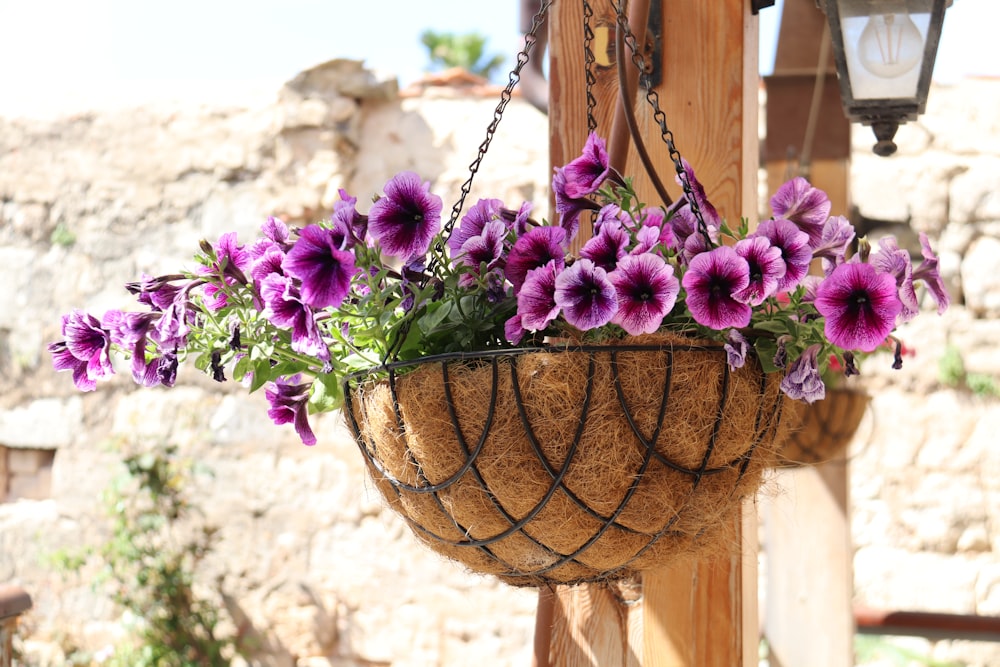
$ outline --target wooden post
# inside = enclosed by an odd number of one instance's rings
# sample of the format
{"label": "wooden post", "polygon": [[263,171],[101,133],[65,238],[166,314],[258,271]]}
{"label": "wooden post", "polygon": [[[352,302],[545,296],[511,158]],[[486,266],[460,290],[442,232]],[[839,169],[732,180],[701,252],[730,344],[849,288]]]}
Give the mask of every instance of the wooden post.
{"label": "wooden post", "polygon": [[[555,593],[549,664],[567,666],[748,667],[757,663],[756,529],[753,511],[744,510],[731,518],[741,528],[743,553],[711,562],[700,562],[646,574],[640,582],[617,586],[558,587]],[[731,220],[756,213],[756,177],[758,162],[758,24],[748,2],[694,2],[683,0],[651,0],[661,5],[661,82],[657,87],[660,103],[681,154],[690,162],[714,205]],[[550,153],[552,166],[560,166],[579,154],[587,135],[583,3],[562,0],[553,4],[550,26]],[[592,0],[594,41],[598,133],[609,135],[618,88],[614,57],[614,11],[610,0]],[[675,170],[641,90],[634,105],[642,136],[661,177],[676,199],[682,194],[674,182]],[[636,177],[637,192],[647,204],[659,203],[633,149],[626,158],[626,174]]]}
{"label": "wooden post", "polygon": [[[844,455],[822,465],[782,471],[777,478],[778,491],[761,501],[768,566],[765,623],[772,667],[848,667],[853,664],[852,557],[848,505],[848,465]],[[812,0],[785,0],[773,75],[765,79],[767,92],[766,137],[764,147],[769,192],[792,176],[803,175],[830,197],[833,214],[849,215],[850,125],[843,113],[832,55],[822,47],[828,38],[825,18]]]}

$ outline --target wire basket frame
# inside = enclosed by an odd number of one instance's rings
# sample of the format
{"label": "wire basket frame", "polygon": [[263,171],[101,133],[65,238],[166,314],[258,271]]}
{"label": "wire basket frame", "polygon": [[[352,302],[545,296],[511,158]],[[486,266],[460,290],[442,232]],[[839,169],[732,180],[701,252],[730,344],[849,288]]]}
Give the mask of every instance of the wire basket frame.
{"label": "wire basket frame", "polygon": [[509,349],[431,357],[386,365],[381,381],[359,376],[346,381],[345,418],[367,462],[373,480],[392,508],[405,517],[416,536],[435,550],[480,573],[493,574],[513,585],[547,585],[621,579],[693,554],[731,550],[733,536],[726,530],[739,503],[759,487],[764,469],[772,466],[783,426],[779,378],[765,374],[751,360],[742,370],[730,371],[722,345],[662,343]]}

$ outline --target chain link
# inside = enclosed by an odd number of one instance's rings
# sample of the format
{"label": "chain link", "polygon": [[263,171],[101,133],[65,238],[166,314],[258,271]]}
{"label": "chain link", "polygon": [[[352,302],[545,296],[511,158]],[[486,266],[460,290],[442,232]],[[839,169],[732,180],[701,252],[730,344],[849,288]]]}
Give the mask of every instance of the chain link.
{"label": "chain link", "polygon": [[673,132],[667,126],[666,117],[660,106],[658,93],[652,88],[650,78],[647,72],[645,60],[631,30],[626,14],[623,0],[618,0],[615,4],[616,16],[625,38],[625,42],[631,53],[631,60],[640,73],[640,81],[646,92],[646,99],[653,111],[653,118],[659,127],[662,139],[668,149],[669,157],[673,163],[687,202],[697,222],[699,232],[704,238],[708,247],[713,246],[703,214],[694,195],[693,189],[683,164],[683,159],[675,144]]}
{"label": "chain link", "polygon": [[596,83],[596,77],[593,70],[596,63],[596,58],[592,48],[592,44],[595,37],[591,24],[594,13],[593,9],[588,0],[583,0],[584,55],[585,59],[586,94],[587,120],[588,132],[596,131],[597,123],[595,113],[596,99],[593,93],[593,88]]}
{"label": "chain link", "polygon": [[461,187],[461,193],[459,199],[453,206],[450,218],[445,225],[442,238],[449,237],[464,207],[465,200],[470,192],[475,177],[486,154],[507,105],[511,99],[513,91],[520,79],[521,70],[528,63],[531,50],[535,43],[537,31],[544,22],[546,14],[553,0],[544,0],[539,9],[532,19],[530,30],[524,35],[524,46],[518,53],[516,57],[516,64],[509,74],[509,80],[502,92],[500,101],[494,111],[494,117],[487,128],[485,138],[479,147],[477,157],[469,166],[469,177]]}

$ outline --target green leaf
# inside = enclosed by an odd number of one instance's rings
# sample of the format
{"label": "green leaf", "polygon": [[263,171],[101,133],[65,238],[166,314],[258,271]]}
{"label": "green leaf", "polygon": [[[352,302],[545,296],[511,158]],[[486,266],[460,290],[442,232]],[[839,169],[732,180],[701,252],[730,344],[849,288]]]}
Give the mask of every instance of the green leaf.
{"label": "green leaf", "polygon": [[776,341],[765,338],[757,338],[754,343],[754,347],[756,351],[763,370],[767,373],[777,372],[781,370],[774,363],[774,358],[777,352],[778,348]]}

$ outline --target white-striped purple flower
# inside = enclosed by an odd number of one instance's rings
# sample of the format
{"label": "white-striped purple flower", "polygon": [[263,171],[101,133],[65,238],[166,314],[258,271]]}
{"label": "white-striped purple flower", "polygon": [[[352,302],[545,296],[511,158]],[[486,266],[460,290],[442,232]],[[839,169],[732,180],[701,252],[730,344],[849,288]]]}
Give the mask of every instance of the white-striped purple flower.
{"label": "white-striped purple flower", "polygon": [[820,244],[823,228],[831,211],[831,203],[825,192],[814,187],[803,177],[795,177],[779,187],[770,202],[774,217],[790,220],[809,236],[811,247],[815,248]]}
{"label": "white-striped purple flower", "polygon": [[412,172],[405,171],[399,173],[387,182],[384,189],[385,194],[374,203],[368,213],[368,232],[380,245],[387,255],[399,258],[405,261],[425,254],[441,225],[442,199],[429,191],[429,183],[421,181],[420,177]]}
{"label": "white-striped purple flower", "polygon": [[563,270],[556,278],[555,302],[562,310],[564,317],[569,324],[584,331],[599,327],[611,321],[617,309],[617,296],[615,286],[609,279],[605,270],[597,266],[590,260],[583,258]]}
{"label": "white-striped purple flower", "polygon": [[660,326],[664,317],[673,309],[681,285],[674,275],[674,269],[660,256],[650,253],[624,256],[618,263],[617,268],[608,276],[615,287],[617,296],[617,310],[611,321],[620,326],[631,335],[654,333]]}
{"label": "white-striped purple flower", "polygon": [[752,315],[752,307],[734,298],[733,294],[747,287],[750,281],[749,266],[746,260],[738,255],[734,249],[728,246],[722,246],[693,257],[682,279],[682,283],[687,292],[686,303],[694,319],[700,324],[718,330],[734,327],[747,327]]}
{"label": "white-striped purple flower", "polygon": [[772,245],[766,236],[755,236],[738,241],[735,245],[735,252],[747,262],[749,269],[747,286],[732,293],[733,298],[751,306],[757,306],[777,291],[779,282],[786,272],[786,266],[780,249]]}
{"label": "white-striped purple flower", "polygon": [[352,279],[356,272],[354,254],[340,248],[340,244],[333,231],[316,225],[310,225],[300,231],[299,237],[282,262],[282,268],[286,274],[301,281],[301,294],[303,302],[314,308],[335,307],[339,306],[350,290]]}
{"label": "white-striped purple flower", "polygon": [[785,264],[785,273],[778,281],[776,291],[780,293],[794,289],[808,273],[813,254],[809,244],[809,237],[792,222],[784,219],[773,219],[760,222],[754,236],[765,236],[772,245],[780,250],[782,259]]}
{"label": "white-striped purple flower", "polygon": [[825,319],[825,336],[831,343],[846,350],[859,350],[870,352],[876,349],[892,331],[902,306],[897,291],[896,281],[891,274],[880,272],[870,264],[851,262],[839,265],[819,286],[814,304],[818,311]]}

